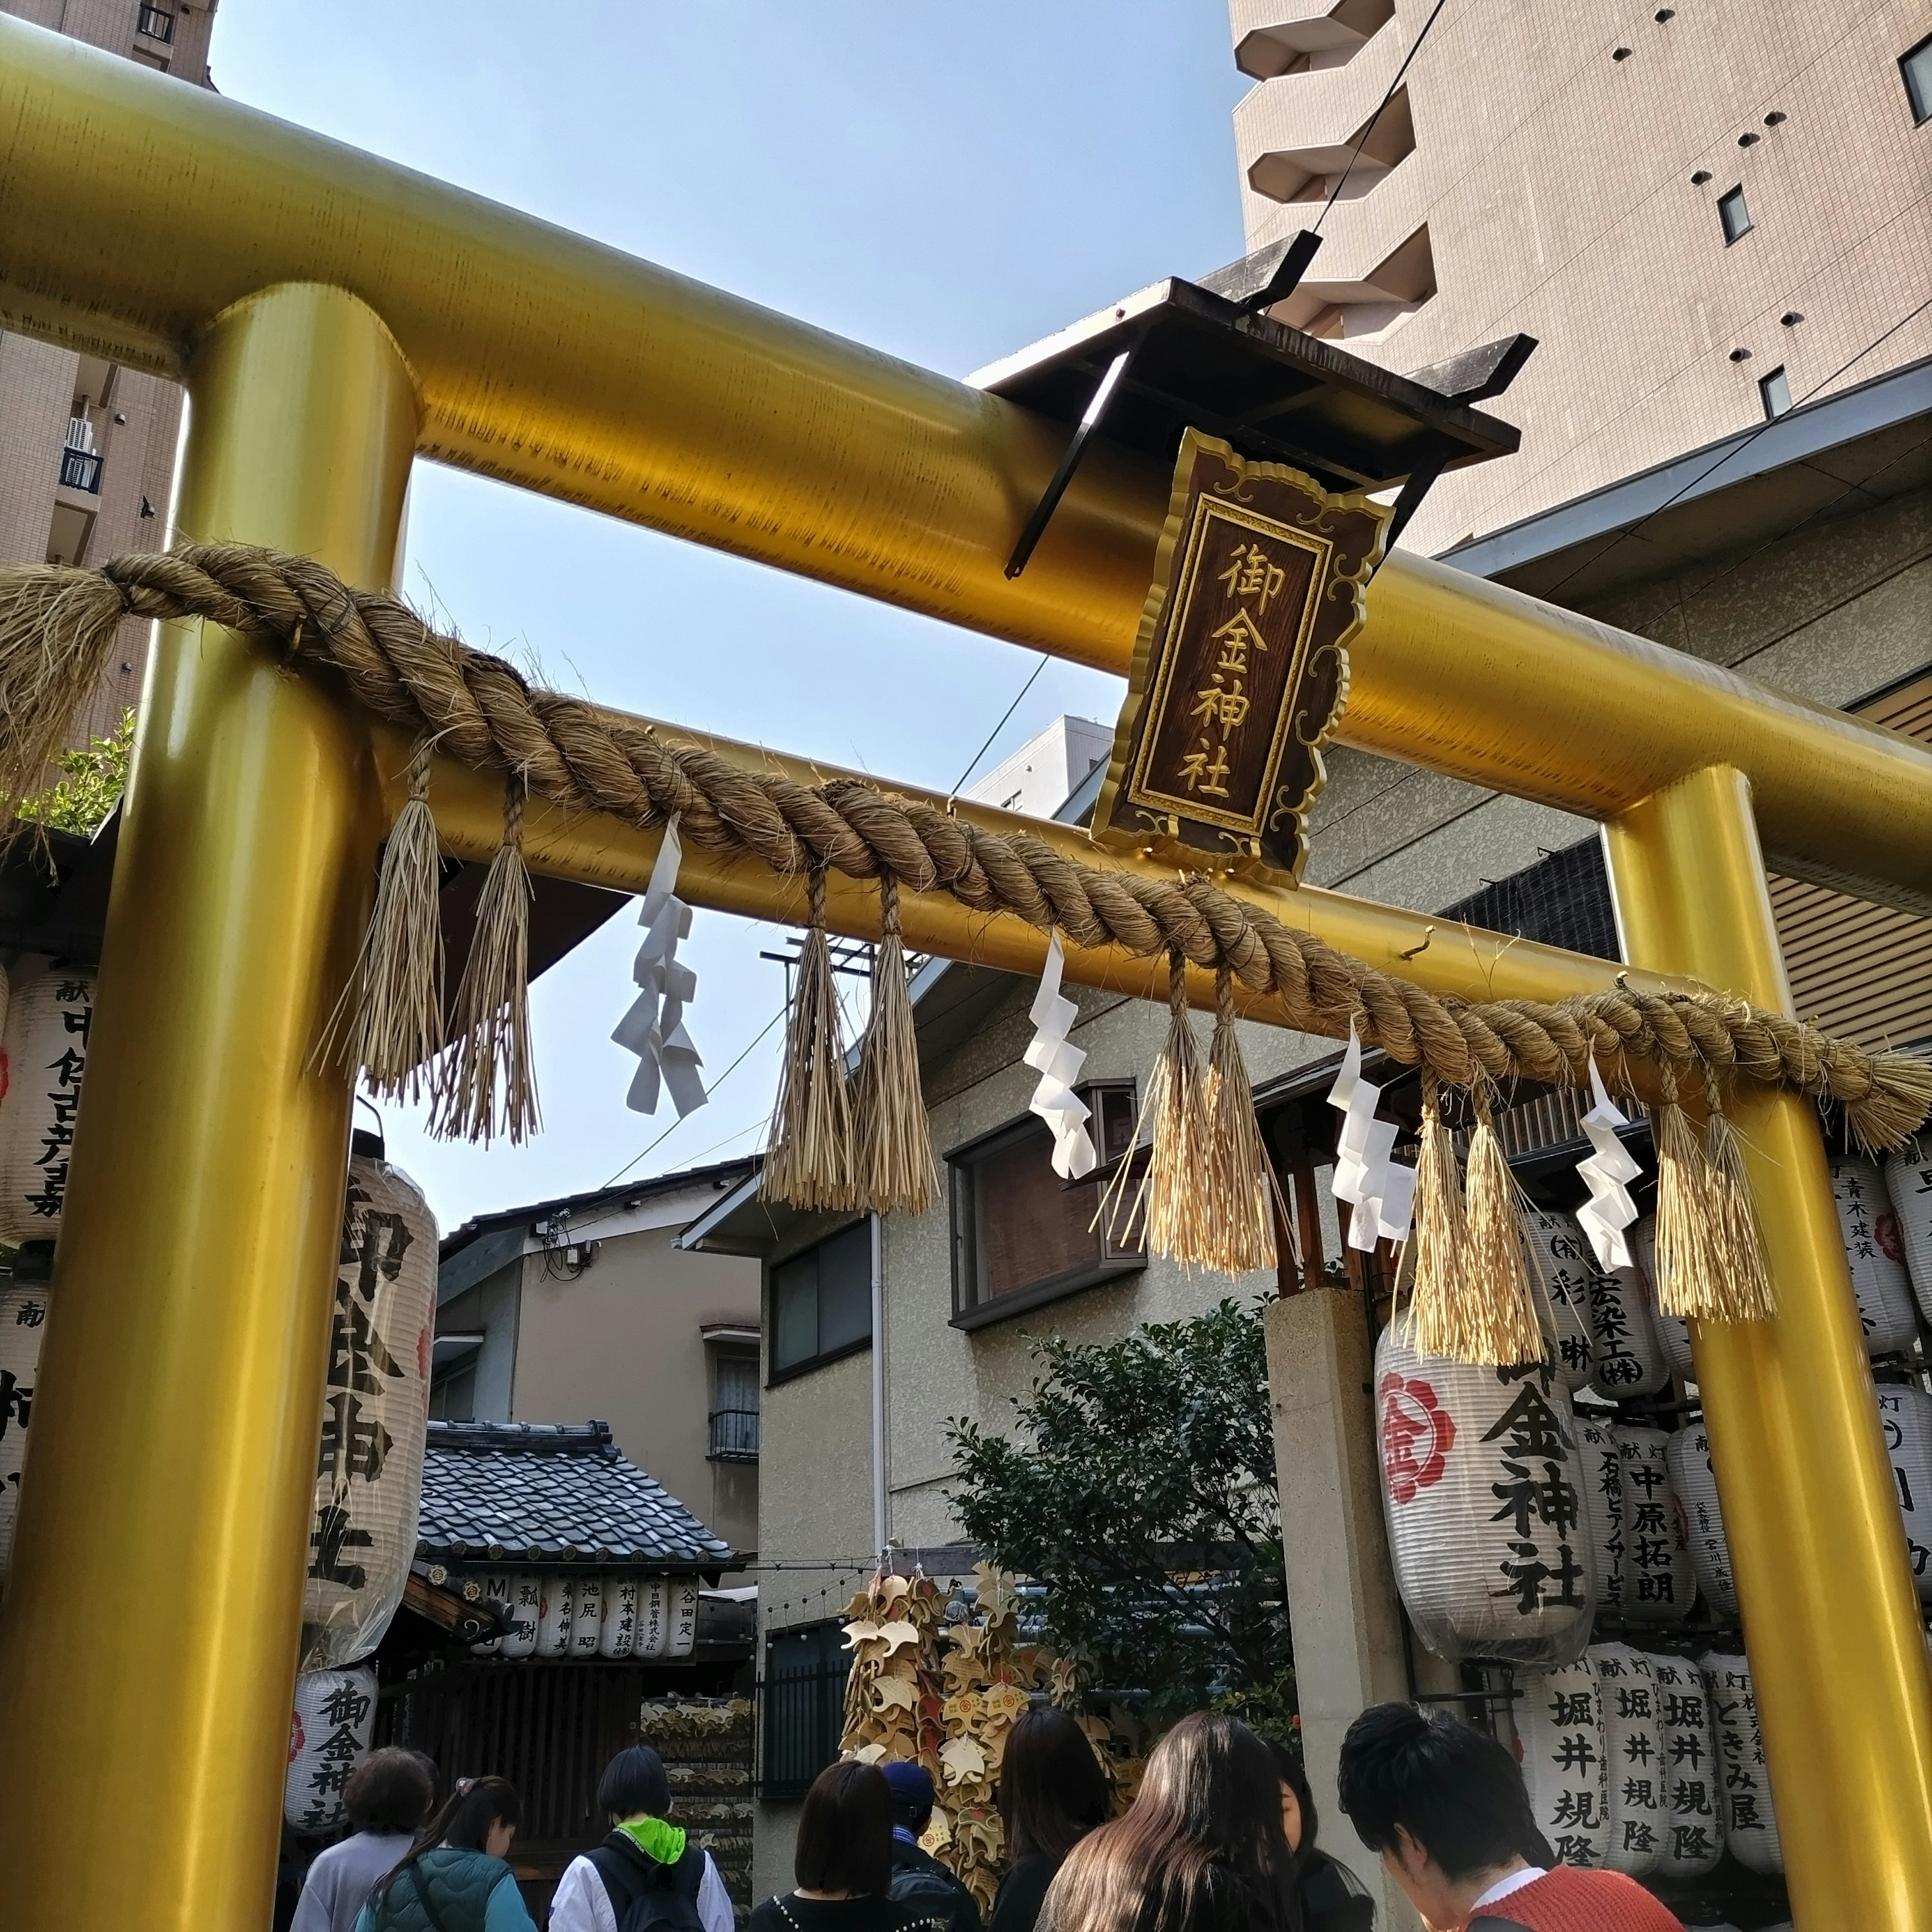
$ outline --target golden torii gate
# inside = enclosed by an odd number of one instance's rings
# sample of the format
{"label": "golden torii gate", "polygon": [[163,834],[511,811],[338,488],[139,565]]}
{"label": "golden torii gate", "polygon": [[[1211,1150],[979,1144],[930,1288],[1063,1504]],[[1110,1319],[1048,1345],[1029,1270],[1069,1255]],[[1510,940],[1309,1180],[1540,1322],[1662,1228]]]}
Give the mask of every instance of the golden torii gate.
{"label": "golden torii gate", "polygon": [[[305,1070],[366,919],[374,850],[400,796],[400,740],[230,633],[185,622],[165,628],[150,667],[107,928],[88,1077],[0,1650],[0,1897],[17,1932],[254,1932],[267,1916],[314,1468],[317,1403],[351,1097],[346,1082]],[[1168,488],[1154,466],[1103,449],[1089,459],[1022,578],[1000,566],[1060,454],[1064,432],[1010,405],[77,44],[0,19],[0,323],[185,380],[193,400],[178,515],[184,530],[314,554],[356,584],[393,583],[410,463],[424,454],[1113,671],[1126,670]],[[1397,554],[1376,578],[1352,658],[1345,742],[1602,820],[1630,958],[1790,1012],[1764,861],[1924,910],[1932,907],[1932,752],[1504,589]],[[1932,1912],[1932,1682],[1814,1113],[1797,1096],[1768,1091],[1737,1105],[1780,1311],[1769,1323],[1706,1330],[1696,1344],[1798,1920],[1810,1932],[1910,1932]],[[1614,967],[1485,934],[1422,951],[1420,918],[1328,892],[1246,891],[1283,920],[1444,994],[1548,1000],[1606,987]],[[640,891],[657,836],[536,808],[526,848],[537,870]],[[935,896],[907,901],[906,938],[920,948],[1036,970],[1045,936]],[[752,862],[688,855],[680,890],[702,904],[785,917],[798,886]],[[484,859],[500,838],[498,788],[440,765],[434,808],[448,850]],[[1157,995],[1162,963],[1074,951],[1070,977]],[[859,937],[877,932],[877,896],[834,880],[831,922]]]}

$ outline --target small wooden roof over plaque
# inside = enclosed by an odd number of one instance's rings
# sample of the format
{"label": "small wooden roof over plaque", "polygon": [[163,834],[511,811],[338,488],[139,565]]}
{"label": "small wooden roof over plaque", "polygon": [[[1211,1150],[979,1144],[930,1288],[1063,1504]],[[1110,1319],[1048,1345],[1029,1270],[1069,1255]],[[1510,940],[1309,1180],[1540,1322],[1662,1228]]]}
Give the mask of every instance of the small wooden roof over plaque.
{"label": "small wooden roof over plaque", "polygon": [[1184,434],[1110,767],[1093,817],[1093,836],[1102,846],[1140,851],[1186,870],[1214,869],[1280,885],[1298,882],[1306,860],[1304,814],[1325,780],[1322,753],[1348,694],[1347,643],[1363,621],[1363,588],[1379,561],[1390,511],[1358,494],[1332,495],[1296,469],[1244,460],[1226,443],[1190,428]]}

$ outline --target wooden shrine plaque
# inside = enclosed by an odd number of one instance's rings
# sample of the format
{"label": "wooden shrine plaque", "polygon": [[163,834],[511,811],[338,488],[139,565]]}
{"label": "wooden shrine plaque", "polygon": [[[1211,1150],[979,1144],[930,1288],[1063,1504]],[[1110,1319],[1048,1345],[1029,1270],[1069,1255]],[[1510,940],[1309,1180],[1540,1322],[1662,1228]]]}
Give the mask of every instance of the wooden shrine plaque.
{"label": "wooden shrine plaque", "polygon": [[1244,460],[1226,443],[1190,428],[1184,436],[1106,782],[1094,812],[1092,836],[1105,847],[1143,852],[1183,869],[1221,871],[1280,885],[1298,881],[1306,860],[1305,814],[1325,781],[1321,748],[1331,735],[1348,694],[1347,643],[1362,622],[1364,585],[1378,562],[1390,511],[1359,494],[1332,495],[1292,467]]}

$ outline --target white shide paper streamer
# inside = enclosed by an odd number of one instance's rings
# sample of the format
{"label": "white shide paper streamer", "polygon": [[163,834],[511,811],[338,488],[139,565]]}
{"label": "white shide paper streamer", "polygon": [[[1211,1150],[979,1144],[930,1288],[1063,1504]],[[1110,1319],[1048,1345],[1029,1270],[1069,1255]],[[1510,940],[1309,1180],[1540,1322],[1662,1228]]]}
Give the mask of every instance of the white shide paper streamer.
{"label": "white shide paper streamer", "polygon": [[1064,1180],[1078,1180],[1094,1171],[1098,1158],[1087,1126],[1090,1110],[1072,1090],[1087,1054],[1069,1044],[1068,1034],[1078,1014],[1076,1005],[1061,993],[1064,957],[1058,932],[1052,931],[1042,977],[1029,1013],[1036,1030],[1023,1056],[1025,1064],[1040,1073],[1040,1081],[1029,1103],[1029,1109],[1047,1124],[1053,1135],[1052,1170]]}
{"label": "white shide paper streamer", "polygon": [[1356,1028],[1352,1022],[1350,1040],[1328,1102],[1345,1113],[1338,1135],[1332,1189],[1334,1196],[1353,1207],[1348,1238],[1349,1245],[1364,1251],[1372,1249],[1378,1238],[1399,1244],[1406,1239],[1410,1228],[1417,1171],[1392,1162],[1397,1126],[1376,1118],[1382,1090],[1361,1076],[1362,1049]]}
{"label": "white shide paper streamer", "polygon": [[1641,1168],[1618,1138],[1616,1130],[1629,1124],[1610,1099],[1593,1057],[1589,1068],[1593,1105],[1580,1122],[1594,1151],[1578,1164],[1577,1172],[1589,1189],[1590,1199],[1577,1209],[1575,1218],[1589,1241],[1604,1270],[1631,1268],[1633,1261],[1624,1232],[1638,1216],[1627,1184],[1640,1176]]}
{"label": "white shide paper streamer", "polygon": [[626,1096],[627,1106],[642,1114],[655,1114],[662,1088],[668,1088],[680,1118],[706,1103],[700,1072],[701,1060],[683,1024],[684,1009],[695,998],[695,972],[676,962],[676,947],[691,930],[690,906],[674,895],[682,854],[675,814],[667,826],[640,914],[646,934],[636,958],[633,977],[640,994],[610,1037],[640,1060]]}

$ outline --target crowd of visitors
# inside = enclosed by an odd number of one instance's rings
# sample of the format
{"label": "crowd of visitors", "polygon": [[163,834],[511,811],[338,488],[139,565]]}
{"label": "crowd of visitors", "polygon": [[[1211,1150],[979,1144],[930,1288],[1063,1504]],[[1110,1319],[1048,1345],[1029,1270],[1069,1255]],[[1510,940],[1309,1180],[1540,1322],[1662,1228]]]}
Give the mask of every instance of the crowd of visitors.
{"label": "crowd of visitors", "polygon": [[[1066,1713],[1043,1706],[1023,1714],[1007,1739],[999,1791],[1010,1861],[985,1932],[1374,1932],[1375,1904],[1348,1868],[1317,1846],[1318,1812],[1299,1756],[1226,1715],[1196,1712],[1173,1726],[1150,1754],[1135,1802],[1110,1820],[1107,1779],[1082,1730]],[[1557,1866],[1535,1822],[1519,1766],[1504,1746],[1442,1712],[1389,1703],[1364,1712],[1344,1740],[1339,1777],[1341,1808],[1431,1932],[1683,1932],[1677,1918],[1633,1880]],[[316,1858],[296,1910],[294,1932],[536,1932],[508,1858],[521,1816],[517,1792],[500,1778],[463,1778],[437,1806],[434,1767],[416,1753],[386,1748],[370,1755],[344,1792],[353,1834]],[[935,1804],[932,1778],[916,1763],[844,1761],[821,1772],[804,1798],[794,1851],[795,1888],[755,1907],[749,1932],[983,1932],[973,1895],[920,1844]],[[605,1768],[596,1798],[610,1834],[566,1869],[551,1903],[550,1932],[731,1932],[734,1909],[714,1862],[672,1820],[669,1778],[656,1751],[632,1746]]]}

